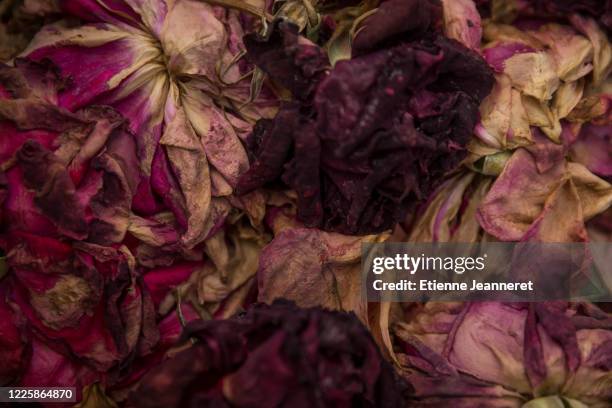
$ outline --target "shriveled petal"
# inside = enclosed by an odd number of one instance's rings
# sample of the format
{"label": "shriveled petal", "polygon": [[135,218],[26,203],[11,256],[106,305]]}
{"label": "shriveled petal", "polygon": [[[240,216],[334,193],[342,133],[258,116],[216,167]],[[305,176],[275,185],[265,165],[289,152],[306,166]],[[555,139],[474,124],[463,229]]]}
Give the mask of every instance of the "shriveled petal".
{"label": "shriveled petal", "polygon": [[375,239],[375,236],[355,237],[323,232],[315,229],[295,228],[280,232],[271,243],[262,250],[259,273],[259,301],[269,302],[281,297],[293,300],[303,307],[308,307],[318,305],[334,309],[354,311],[363,321],[367,321],[366,305],[361,298],[361,273],[360,269],[361,243],[367,240]]}
{"label": "shriveled petal", "polygon": [[[160,71],[157,64],[146,64],[134,72],[113,90],[104,94],[97,99],[98,103],[111,106],[126,119],[128,128],[135,136],[140,164],[139,166],[144,179],[150,177],[153,158],[157,146],[162,135],[165,105],[171,86],[165,71]],[[134,203],[138,208],[145,207],[144,199]]]}
{"label": "shriveled petal", "polygon": [[441,17],[442,11],[440,5],[434,1],[400,0],[389,0],[381,3],[376,12],[364,19],[352,43],[352,50],[353,56],[360,55],[373,49],[382,42],[389,38],[401,33],[417,37],[422,36],[425,32],[433,27]]}
{"label": "shriveled petal", "polygon": [[608,330],[578,330],[577,335],[578,343],[580,347],[580,355],[582,363],[571,379],[568,383],[566,394],[570,397],[576,398],[585,403],[592,404],[591,406],[598,406],[599,401],[604,401],[612,399],[612,361],[610,356],[612,356],[612,333]]}
{"label": "shriveled petal", "polygon": [[585,220],[589,220],[596,215],[604,212],[612,203],[612,186],[609,182],[602,179],[590,172],[588,168],[578,163],[569,162],[568,165],[568,171],[580,199],[583,215]]}
{"label": "shriveled petal", "polygon": [[542,42],[555,61],[556,71],[559,78],[566,82],[570,82],[575,81],[591,72],[593,68],[592,62],[593,58],[593,47],[588,39],[576,33],[571,27],[563,26],[556,24],[548,24],[543,26],[537,31],[530,32],[530,34]]}
{"label": "shriveled petal", "polygon": [[564,173],[564,168],[563,164],[557,164],[544,173],[540,173],[532,156],[525,149],[517,149],[506,165],[505,169],[492,186],[484,200],[478,212],[478,218],[480,223],[486,231],[502,240],[520,240],[533,222],[540,214],[545,201],[557,186]]}
{"label": "shriveled petal", "polygon": [[491,67],[495,69],[496,72],[500,73],[504,71],[505,61],[516,54],[522,53],[535,52],[536,50],[528,45],[520,42],[492,42],[494,43],[487,44],[482,51],[484,57]]}
{"label": "shriveled petal", "polygon": [[533,52],[516,54],[506,60],[505,64],[504,73],[509,76],[513,86],[526,95],[532,96],[541,101],[550,100],[553,94],[560,84],[559,78],[555,70],[555,63],[548,53],[542,52]]}
{"label": "shriveled petal", "polygon": [[168,10],[171,6],[172,3],[164,0],[125,0],[125,2],[133,11],[139,15],[142,22],[148,29],[152,33],[159,37],[161,33],[165,19],[167,18]]}
{"label": "shriveled petal", "polygon": [[[496,76],[496,83],[491,94],[486,97],[480,106],[481,124],[488,135],[496,140],[499,147],[509,146],[513,147],[531,143],[532,138],[527,115],[519,92],[512,88],[510,78],[505,75],[501,74]],[[475,133],[479,134],[478,128]]]}
{"label": "shriveled petal", "polygon": [[471,172],[466,174],[461,174],[446,181],[437,191],[433,193],[433,199],[428,200],[426,209],[424,213],[420,215],[409,236],[408,241],[421,242],[447,242],[452,240],[456,219],[463,204],[464,195],[467,189],[476,174]]}
{"label": "shriveled petal", "polygon": [[583,80],[579,80],[579,81],[563,83],[556,92],[552,103],[551,110],[555,119],[558,120],[566,118],[570,113],[578,104],[582,98],[585,84]]}
{"label": "shriveled petal", "polygon": [[473,0],[445,0],[442,2],[443,8],[444,30],[446,35],[462,43],[467,47],[478,51],[480,46],[482,32],[480,15],[477,10]]}
{"label": "shriveled petal", "polygon": [[20,382],[20,386],[25,387],[76,387],[75,399],[81,400],[81,392],[83,387],[100,379],[99,374],[83,365],[75,362],[49,347],[45,342],[35,339],[32,341],[32,354],[31,361],[26,372]]}
{"label": "shriveled petal", "polygon": [[0,95],[4,98],[26,99],[34,97],[54,105],[57,103],[57,94],[66,84],[66,79],[62,77],[57,68],[49,61],[45,61],[37,62],[21,58],[15,58],[13,61],[13,66],[6,66],[0,63]]}
{"label": "shriveled petal", "polygon": [[35,190],[36,194],[34,201],[41,210],[43,214],[51,220],[63,234],[76,239],[84,239],[88,236],[84,205],[77,199],[75,186],[65,168],[54,154],[35,142],[30,141],[25,143],[19,151],[17,160],[23,173],[25,185]]}
{"label": "shriveled petal", "polygon": [[169,8],[161,30],[159,38],[164,47],[164,51],[168,59],[168,68],[171,72],[175,72],[184,75],[200,75],[215,83],[217,76],[216,65],[226,45],[227,35],[223,24],[216,16],[211,5],[202,2],[190,0],[178,0]]}
{"label": "shriveled petal", "polygon": [[[456,348],[462,347],[473,354],[474,361],[487,366],[489,370],[493,367],[502,369],[489,374],[504,380],[523,377],[517,364],[520,357],[513,354],[520,346],[519,339],[504,339],[506,333],[514,327],[515,323],[504,319],[505,324],[501,325],[499,319],[490,326],[487,322],[478,320],[487,317],[487,313],[480,312],[478,307],[468,321],[476,326],[475,330],[488,330],[487,341],[478,334],[470,338],[469,327],[462,324],[470,312],[470,306],[463,304],[429,302],[420,308],[416,307],[414,316],[408,323],[398,323],[394,331],[398,344],[399,362],[405,369],[401,371],[405,377],[415,388],[415,394],[409,397],[410,406],[425,407],[436,407],[451,399],[457,407],[520,407],[524,398],[517,390],[517,383],[509,387],[478,378],[478,372],[468,365],[461,365],[462,371],[455,367],[448,359],[453,353],[457,331],[462,341]],[[489,308],[488,312],[495,310],[497,318],[503,309],[501,304],[497,309]],[[502,342],[499,356],[492,348]],[[454,359],[461,364],[464,356],[456,355]],[[502,365],[506,363],[510,365],[505,369]],[[483,349],[478,345],[483,340]]]}
{"label": "shriveled petal", "polygon": [[0,359],[3,363],[0,369],[0,385],[14,383],[20,376],[29,362],[28,351],[29,341],[25,332],[23,316],[19,313],[14,311],[8,301],[10,287],[8,283],[9,279],[7,277],[0,285]]}
{"label": "shriveled petal", "polygon": [[583,34],[591,41],[593,48],[593,80],[596,86],[606,79],[612,70],[612,46],[608,40],[608,38],[595,21],[590,18],[581,16],[577,14],[570,15],[570,20],[574,27]]}
{"label": "shriveled petal", "polygon": [[242,307],[244,300],[255,283],[255,275],[258,269],[261,251],[270,238],[249,225],[247,217],[234,221],[229,221],[225,230],[220,230],[205,241],[205,251],[210,260],[199,272],[195,280],[197,297],[200,303],[205,306],[212,315],[227,316]]}
{"label": "shriveled petal", "polygon": [[590,95],[583,98],[570,113],[567,118],[569,121],[581,123],[588,122],[594,119],[603,119],[604,125],[611,120],[609,117],[612,111],[610,108],[611,100],[610,96],[604,94],[602,95]]}
{"label": "shriveled petal", "polygon": [[177,243],[179,239],[179,233],[173,228],[171,224],[163,222],[159,220],[140,217],[134,214],[130,214],[128,230],[129,232],[141,241],[149,245],[157,247],[170,246]]}
{"label": "shriveled petal", "polygon": [[183,243],[188,247],[192,247],[203,239],[205,221],[208,215],[211,197],[211,189],[208,162],[202,144],[188,120],[184,110],[178,103],[178,94],[170,93],[166,106],[166,129],[160,141],[160,145],[165,151],[166,159],[159,157],[166,164],[164,175],[171,184],[164,185],[165,193],[170,195],[173,202],[173,207],[178,220],[186,231],[182,239]]}
{"label": "shriveled petal", "polygon": [[[528,392],[531,388],[524,370],[524,364],[522,351],[523,343],[523,333],[526,315],[526,310],[517,310],[504,304],[492,303],[479,303],[470,305],[467,313],[460,322],[454,322],[460,326],[455,329],[451,348],[448,355],[449,361],[460,370],[471,374],[481,379],[493,382],[521,392]],[[486,344],[495,344],[494,348],[487,347]]]}
{"label": "shriveled petal", "polygon": [[587,124],[582,129],[575,143],[572,144],[570,154],[573,160],[584,165],[592,172],[602,177],[608,177],[612,176],[612,137],[611,126],[599,126]]}
{"label": "shriveled petal", "polygon": [[182,99],[187,118],[200,139],[209,162],[224,178],[230,186],[234,187],[237,183],[239,177],[248,167],[248,160],[246,152],[232,125],[228,120],[224,112],[217,108],[212,100],[196,88],[186,87]]}
{"label": "shriveled petal", "polygon": [[266,36],[252,34],[245,36],[245,43],[249,59],[282,86],[290,91],[294,98],[302,100],[308,98],[315,90],[329,64],[327,55],[315,44],[299,36],[298,27],[290,23],[279,20],[275,22],[276,27],[268,32]]}
{"label": "shriveled petal", "polygon": [[554,115],[547,101],[541,101],[531,96],[523,95],[521,99],[529,120],[530,125],[539,127],[541,132],[545,133],[554,143],[560,143],[560,137],[562,130],[560,122]]}
{"label": "shriveled petal", "polygon": [[524,240],[536,240],[546,242],[581,242],[586,241],[586,230],[584,226],[584,220],[582,208],[578,192],[573,182],[565,178],[546,200],[541,213],[533,222],[522,238]]}
{"label": "shriveled petal", "polygon": [[60,105],[73,110],[91,102],[99,95],[115,88],[126,78],[144,65],[151,65],[160,70],[164,69],[161,63],[161,52],[150,37],[137,30],[127,30],[109,24],[86,25],[75,28],[66,27],[62,22],[43,27],[23,54],[29,58],[38,61],[47,58],[59,67],[62,76],[72,78],[71,82],[61,93],[59,97]]}

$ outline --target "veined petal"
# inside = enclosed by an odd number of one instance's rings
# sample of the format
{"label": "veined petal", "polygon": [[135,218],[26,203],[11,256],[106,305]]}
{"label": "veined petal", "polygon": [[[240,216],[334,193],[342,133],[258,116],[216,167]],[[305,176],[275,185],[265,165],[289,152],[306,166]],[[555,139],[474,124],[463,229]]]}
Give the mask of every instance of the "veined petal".
{"label": "veined petal", "polygon": [[561,80],[568,82],[575,81],[589,73],[593,68],[592,64],[593,56],[593,47],[588,39],[578,34],[570,27],[563,26],[556,24],[548,24],[535,31],[529,33],[542,42],[555,61],[556,69],[557,74]]}
{"label": "veined petal", "polygon": [[[98,98],[97,102],[112,106],[127,119],[127,125],[131,132],[135,135],[140,163],[140,169],[144,177],[148,178],[151,174],[151,168],[154,155],[162,133],[164,116],[164,109],[170,88],[170,83],[166,73],[161,71],[162,67],[156,64],[147,64],[139,69],[123,81],[120,86]],[[145,204],[138,201],[137,205]]]}
{"label": "veined petal", "polygon": [[125,0],[126,3],[139,15],[141,20],[148,30],[159,38],[165,19],[166,19],[169,7],[174,2],[165,0]]}
{"label": "veined petal", "polygon": [[223,111],[216,106],[213,101],[199,90],[185,85],[181,98],[187,119],[199,137],[209,161],[233,188],[236,184],[240,175],[248,169],[248,157],[241,141],[236,134],[233,126],[227,119]]}
{"label": "veined petal", "polygon": [[521,100],[519,92],[512,88],[510,79],[504,74],[496,75],[496,83],[491,93],[485,98],[480,106],[480,112],[482,125],[490,136],[495,138],[499,146],[504,147],[509,145],[516,146],[531,142],[531,133],[526,113]]}
{"label": "veined petal", "polygon": [[226,45],[227,39],[223,24],[217,17],[212,7],[204,2],[189,0],[177,0],[167,14],[160,36],[160,41],[164,46],[164,50],[168,58],[168,66],[170,71],[186,75],[202,75],[214,82],[217,76],[216,71],[216,64]]}
{"label": "veined petal", "polygon": [[102,93],[113,89],[132,73],[145,64],[156,63],[161,56],[160,50],[156,47],[152,39],[137,30],[128,30],[105,24],[87,25],[76,28],[69,28],[60,22],[43,28],[22,55],[37,61],[47,58],[57,65],[62,76],[70,78],[70,82],[60,94],[59,99],[60,105],[72,110],[91,102]]}
{"label": "veined petal", "polygon": [[361,276],[359,270],[359,262],[362,242],[382,240],[382,236],[367,236],[357,237],[325,232],[316,229],[298,228],[289,228],[277,234],[273,241],[263,249],[260,260],[260,268],[258,273],[259,289],[258,300],[265,302],[271,302],[278,297],[293,300],[303,307],[318,305],[333,309],[352,311],[363,321],[367,323],[367,304],[362,301],[359,288]]}
{"label": "veined petal", "polygon": [[190,248],[203,239],[205,222],[208,216],[211,199],[211,186],[208,162],[202,143],[196,134],[183,108],[179,103],[178,91],[173,87],[166,102],[165,117],[166,128],[159,144],[164,147],[169,166],[176,180],[179,190],[169,192],[184,200],[185,224],[186,233],[182,238],[183,243]]}
{"label": "veined petal", "polygon": [[534,97],[542,101],[551,99],[553,94],[559,86],[560,82],[556,72],[554,60],[546,52],[533,52],[516,54],[506,60],[505,64],[504,73],[510,77],[512,85],[523,93]]}

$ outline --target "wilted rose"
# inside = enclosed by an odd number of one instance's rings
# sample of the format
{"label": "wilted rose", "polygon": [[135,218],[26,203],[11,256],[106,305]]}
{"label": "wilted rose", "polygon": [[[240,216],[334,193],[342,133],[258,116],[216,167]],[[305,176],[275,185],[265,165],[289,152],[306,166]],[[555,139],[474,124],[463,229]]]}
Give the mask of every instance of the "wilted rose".
{"label": "wilted rose", "polygon": [[192,407],[206,405],[244,407],[256,406],[263,407],[361,406],[368,407],[382,406],[389,407],[402,407],[402,384],[397,379],[390,365],[383,360],[372,338],[353,314],[326,311],[319,308],[301,309],[285,301],[278,301],[271,305],[256,304],[243,315],[221,321],[199,321],[188,324],[183,335],[182,347],[187,347],[149,373],[129,401],[136,407]]}
{"label": "wilted rose", "polygon": [[[247,155],[241,140],[258,118],[274,113],[276,101],[262,97],[255,102],[248,73],[252,69],[241,59],[243,24],[251,24],[236,11],[211,6],[203,2],[184,0],[176,2],[155,1],[142,3],[124,2],[108,2],[102,0],[91,2],[67,1],[62,3],[64,11],[79,17],[85,23],[75,26],[62,21],[43,27],[23,54],[30,61],[52,61],[64,81],[52,103],[73,112],[86,111],[93,105],[111,106],[125,121],[125,129],[134,136],[135,162],[129,162],[129,170],[135,172],[130,199],[135,231],[142,233],[142,224],[148,224],[165,233],[156,244],[188,250],[204,240],[211,230],[222,221],[228,210],[224,197],[231,195],[239,175],[248,167]],[[87,151],[87,159],[97,150],[92,143]],[[81,140],[69,139],[71,146]]]}
{"label": "wilted rose", "polygon": [[398,324],[395,329],[397,356],[403,367],[404,376],[415,388],[414,398],[410,402],[411,406],[434,407],[451,398],[456,407],[538,407],[542,406],[607,407],[612,399],[612,321],[609,315],[590,304],[545,303],[513,304],[486,302],[456,304],[432,302],[425,305],[414,305],[405,310],[406,322]]}
{"label": "wilted rose", "polygon": [[[435,31],[440,19],[439,4],[433,1],[391,0],[382,3],[375,13],[364,20],[353,41],[352,59],[340,61],[326,75],[322,71],[321,51],[304,39],[296,36],[297,28],[284,23],[278,24],[269,38],[252,38],[246,42],[250,57],[299,100],[285,103],[274,120],[259,121],[251,138],[254,163],[238,184],[238,191],[248,191],[280,179],[298,193],[298,218],[308,226],[349,234],[366,234],[390,229],[416,202],[425,199],[443,175],[457,166],[466,153],[464,149],[476,124],[478,105],[491,89],[493,78],[489,69],[477,54]],[[284,68],[295,74],[269,69],[269,58],[280,53],[279,48],[316,64],[311,65],[287,64]]]}
{"label": "wilted rose", "polygon": [[10,269],[10,301],[16,305],[35,334],[46,341],[54,342],[64,352],[76,356],[96,370],[105,371],[117,366],[128,358],[149,353],[159,338],[153,305],[135,269],[134,260],[125,247],[115,248],[83,243],[72,246],[54,239],[19,232],[10,236],[7,262]]}

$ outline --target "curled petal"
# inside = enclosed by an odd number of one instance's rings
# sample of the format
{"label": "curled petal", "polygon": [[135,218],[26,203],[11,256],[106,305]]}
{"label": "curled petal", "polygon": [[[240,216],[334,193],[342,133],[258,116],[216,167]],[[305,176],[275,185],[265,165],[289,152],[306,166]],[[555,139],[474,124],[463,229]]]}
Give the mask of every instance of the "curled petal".
{"label": "curled petal", "polygon": [[480,47],[482,32],[480,15],[477,10],[473,0],[460,0],[456,1],[446,0],[442,2],[443,8],[444,30],[446,35],[460,42],[467,47],[478,51]]}

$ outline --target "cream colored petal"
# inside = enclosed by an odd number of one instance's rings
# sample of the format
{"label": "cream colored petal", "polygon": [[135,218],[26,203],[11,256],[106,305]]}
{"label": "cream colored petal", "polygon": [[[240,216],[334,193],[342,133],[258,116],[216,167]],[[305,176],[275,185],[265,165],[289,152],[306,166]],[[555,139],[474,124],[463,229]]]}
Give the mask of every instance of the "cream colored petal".
{"label": "cream colored petal", "polygon": [[482,201],[488,192],[493,179],[487,178],[480,181],[475,190],[470,197],[467,207],[464,210],[459,224],[456,228],[452,237],[452,241],[458,243],[477,242],[482,233],[482,229],[476,218],[476,213]]}
{"label": "cream colored petal", "polygon": [[525,108],[530,125],[540,127],[551,127],[553,123],[554,119],[553,115],[549,107],[547,102],[543,102],[535,98],[529,96],[523,95],[522,98],[522,103]]}
{"label": "cream colored petal", "polygon": [[505,65],[504,73],[509,76],[513,86],[524,94],[535,97],[537,99],[542,101],[551,99],[553,94],[559,86],[560,82],[555,70],[554,60],[545,52],[519,53],[506,60]]}
{"label": "cream colored petal", "polygon": [[529,96],[522,96],[522,102],[528,116],[530,125],[540,127],[541,131],[550,139],[556,143],[560,143],[560,137],[562,130],[561,124],[560,123],[551,110],[547,101],[541,101]]}
{"label": "cream colored petal", "polygon": [[455,39],[467,47],[475,50],[479,50],[482,34],[481,19],[473,0],[442,0],[443,10],[444,30],[447,37]]}
{"label": "cream colored petal", "polygon": [[612,47],[607,38],[606,34],[602,31],[597,22],[589,18],[583,17],[577,14],[570,16],[570,20],[574,26],[590,40],[592,44],[594,53],[593,66],[593,80],[596,86],[604,81],[608,76],[612,69]]}
{"label": "cream colored petal", "polygon": [[556,24],[548,24],[541,27],[538,31],[530,32],[531,35],[537,38],[546,46],[555,62],[557,75],[563,80],[567,82],[576,80],[588,74],[592,69],[593,47],[588,39],[580,35],[577,35],[575,31],[569,27]]}
{"label": "cream colored petal", "polygon": [[545,201],[543,210],[540,215],[536,218],[522,239],[524,240],[535,240],[543,242],[581,242],[585,240],[586,236],[581,204],[577,189],[570,179],[566,177]]}
{"label": "cream colored petal", "polygon": [[488,134],[496,140],[499,147],[506,146],[506,136],[510,128],[510,121],[512,101],[512,91],[510,79],[505,75],[496,75],[496,82],[492,91],[482,102],[480,106],[480,113],[482,125],[486,130]]}
{"label": "cream colored petal", "polygon": [[519,29],[511,25],[493,23],[489,21],[484,24],[483,35],[484,39],[488,42],[493,41],[500,41],[514,43],[522,43],[535,49],[539,49],[543,47],[543,45],[538,39]]}
{"label": "cream colored petal", "polygon": [[581,202],[584,220],[588,220],[598,214],[603,212],[612,205],[612,186],[606,181],[598,177],[592,173],[584,166],[578,163],[568,163],[568,171],[579,196]]}
{"label": "cream colored petal", "polygon": [[573,82],[563,83],[556,92],[552,102],[551,110],[554,117],[558,120],[562,119],[568,116],[571,111],[576,107],[582,98],[584,87],[584,80],[580,80]]}
{"label": "cream colored petal", "polygon": [[473,179],[475,175],[472,171],[465,174],[460,174],[446,181],[442,186],[435,194],[435,196],[423,214],[418,219],[408,238],[408,242],[449,242],[451,237],[451,229],[461,206],[463,201],[463,195]]}
{"label": "cream colored petal", "polygon": [[511,96],[510,127],[507,137],[507,148],[514,148],[524,146],[531,144],[533,140],[530,127],[529,126],[529,120],[527,112],[522,100],[520,92],[512,88]]}

